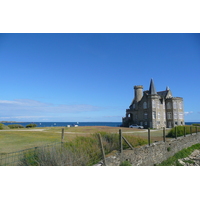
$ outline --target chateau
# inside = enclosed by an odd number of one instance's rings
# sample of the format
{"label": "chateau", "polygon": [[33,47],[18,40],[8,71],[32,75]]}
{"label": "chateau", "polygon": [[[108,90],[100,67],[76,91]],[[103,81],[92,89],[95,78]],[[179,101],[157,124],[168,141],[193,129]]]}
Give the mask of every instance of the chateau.
{"label": "chateau", "polygon": [[131,104],[127,110],[126,108],[126,117],[122,118],[122,126],[128,126],[134,124],[141,125],[145,128],[154,128],[158,129],[164,127],[169,128],[174,127],[178,125],[184,125],[184,117],[183,98],[179,97],[173,97],[171,91],[168,86],[165,91],[156,92],[153,80],[151,79],[149,90],[143,91],[143,85],[134,86],[134,91],[135,95],[133,100]]}

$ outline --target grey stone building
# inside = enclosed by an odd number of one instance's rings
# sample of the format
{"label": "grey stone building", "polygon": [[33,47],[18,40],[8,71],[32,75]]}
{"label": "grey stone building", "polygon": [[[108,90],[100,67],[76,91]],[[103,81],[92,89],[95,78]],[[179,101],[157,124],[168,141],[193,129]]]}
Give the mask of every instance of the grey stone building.
{"label": "grey stone building", "polygon": [[151,79],[149,90],[143,91],[143,86],[141,85],[134,86],[134,91],[135,95],[133,100],[131,104],[127,110],[126,108],[126,117],[122,118],[122,126],[128,126],[132,124],[142,125],[145,128],[154,128],[158,129],[164,127],[169,128],[174,127],[178,125],[184,125],[184,115],[183,98],[179,97],[173,97],[171,91],[168,86],[165,91],[156,92],[153,80]]}

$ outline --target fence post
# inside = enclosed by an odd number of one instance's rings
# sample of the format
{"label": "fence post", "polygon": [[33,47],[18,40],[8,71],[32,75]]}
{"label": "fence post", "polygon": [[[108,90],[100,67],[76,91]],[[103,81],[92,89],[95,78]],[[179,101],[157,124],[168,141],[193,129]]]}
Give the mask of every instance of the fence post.
{"label": "fence post", "polygon": [[184,126],[184,137],[186,137],[186,126]]}
{"label": "fence post", "polygon": [[175,125],[175,139],[177,139],[177,127]]}
{"label": "fence post", "polygon": [[103,156],[103,160],[105,167],[106,165],[106,163],[105,154],[102,141],[101,135],[102,134],[98,133],[99,140],[102,154]]}
{"label": "fence post", "polygon": [[148,128],[148,144],[150,147],[150,128]]}
{"label": "fence post", "polygon": [[61,141],[62,144],[64,141],[64,128],[62,128]]}
{"label": "fence post", "polygon": [[165,127],[163,127],[163,142],[165,142],[165,136],[166,138],[165,133]]}
{"label": "fence post", "polygon": [[190,133],[192,136],[192,126],[190,126]]}
{"label": "fence post", "polygon": [[121,154],[123,151],[123,145],[122,141],[123,143],[122,138],[122,132],[120,128],[119,131],[119,146],[120,150],[119,148]]}
{"label": "fence post", "polygon": [[124,136],[122,136],[122,140],[123,138],[124,140],[132,150],[134,150],[133,146],[128,142]]}

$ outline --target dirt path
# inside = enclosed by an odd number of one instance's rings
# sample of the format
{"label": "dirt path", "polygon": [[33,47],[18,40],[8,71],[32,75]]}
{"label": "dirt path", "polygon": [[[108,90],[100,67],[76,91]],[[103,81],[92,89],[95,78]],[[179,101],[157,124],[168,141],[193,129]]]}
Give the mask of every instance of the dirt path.
{"label": "dirt path", "polygon": [[1,131],[10,131],[8,132],[12,131],[16,131],[14,132],[19,131],[44,131],[46,129],[8,129],[6,130],[0,130]]}

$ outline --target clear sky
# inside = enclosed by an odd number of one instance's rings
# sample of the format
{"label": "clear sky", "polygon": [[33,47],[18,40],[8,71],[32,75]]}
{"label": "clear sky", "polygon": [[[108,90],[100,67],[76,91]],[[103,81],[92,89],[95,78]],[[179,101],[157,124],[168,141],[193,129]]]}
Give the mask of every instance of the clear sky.
{"label": "clear sky", "polygon": [[174,97],[184,97],[185,122],[195,121],[200,122],[200,91],[199,87],[200,61],[200,34],[141,34],[133,33],[121,34],[113,33],[91,34],[83,33],[72,34],[68,33],[62,34],[15,34],[0,34],[0,58],[1,74],[0,83],[1,87],[0,100],[0,120],[31,121],[77,121],[81,122],[88,121],[101,121],[120,122],[125,115],[125,111],[129,106],[134,96],[133,85],[143,85],[144,90],[149,90],[150,78],[153,78],[157,92],[164,90],[169,86]]}

